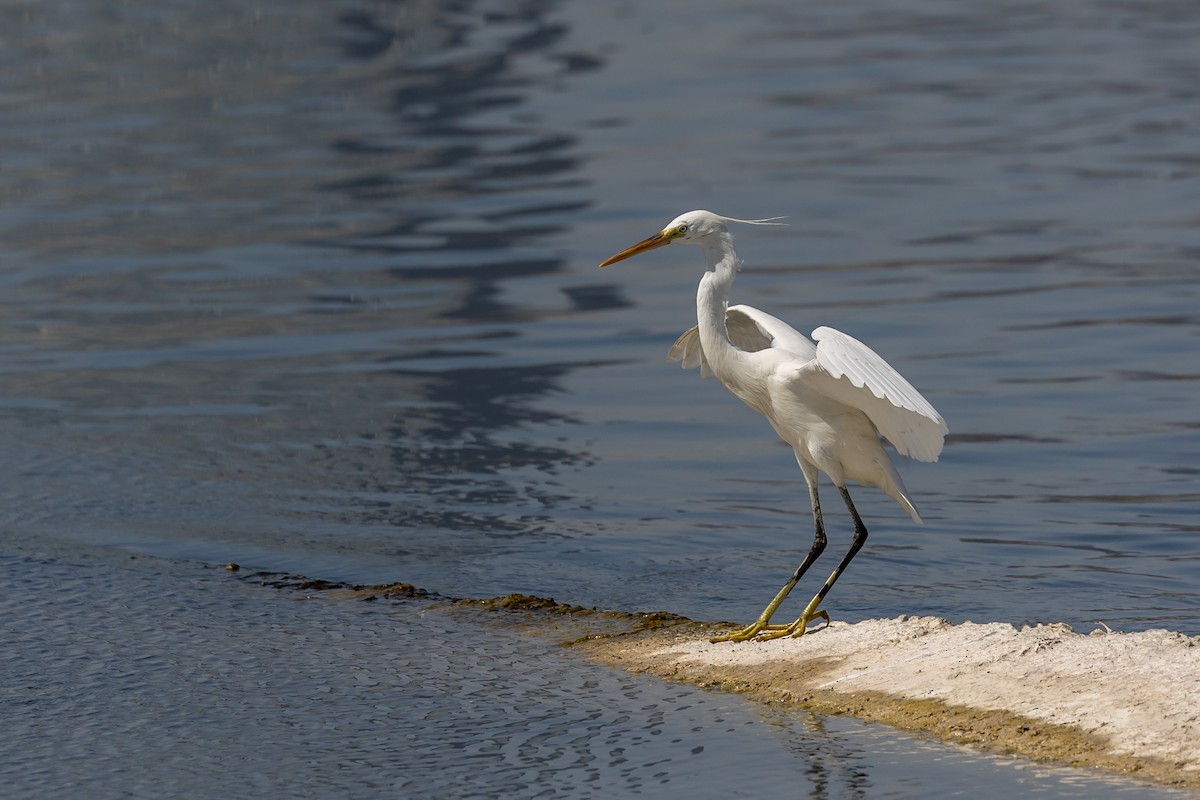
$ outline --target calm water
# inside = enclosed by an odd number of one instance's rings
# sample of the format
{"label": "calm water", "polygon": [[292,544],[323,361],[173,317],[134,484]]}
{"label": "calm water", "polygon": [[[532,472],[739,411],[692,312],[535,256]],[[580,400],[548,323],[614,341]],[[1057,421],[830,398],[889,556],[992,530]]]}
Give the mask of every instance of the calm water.
{"label": "calm water", "polygon": [[[599,272],[597,262],[693,207],[744,217],[788,215],[790,227],[739,232],[746,266],[734,294],[808,330],[826,323],[866,339],[922,389],[952,427],[942,462],[901,467],[927,523],[919,528],[873,489],[855,493],[873,536],[826,605],[843,620],[908,614],[1200,633],[1200,357],[1200,122],[1196,76],[1200,13],[1188,3],[880,3],[801,9],[761,3],[589,3],[137,2],[10,2],[0,7],[0,444],[7,467],[0,491],[5,661],[0,700],[24,735],[0,743],[0,775],[32,797],[86,783],[98,796],[321,794],[333,788],[388,795],[738,795],[730,764],[757,763],[748,796],[779,790],[835,797],[929,796],[990,787],[1071,797],[1078,776],[981,759],[847,721],[772,716],[736,700],[616,675],[501,630],[423,608],[303,601],[206,568],[223,562],[355,583],[402,580],[454,595],[532,592],[572,603],[730,619],[753,617],[794,566],[811,536],[806,493],[788,448],[720,386],[662,361],[667,347],[693,320],[699,252],[672,248]],[[832,548],[848,539],[848,524],[826,489]],[[1079,797],[1125,792],[1124,784],[1086,785]]]}

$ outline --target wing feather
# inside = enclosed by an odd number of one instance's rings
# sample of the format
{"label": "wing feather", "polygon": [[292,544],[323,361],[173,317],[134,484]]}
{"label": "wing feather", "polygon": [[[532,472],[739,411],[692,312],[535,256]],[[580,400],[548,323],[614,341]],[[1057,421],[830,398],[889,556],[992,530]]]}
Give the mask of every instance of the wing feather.
{"label": "wing feather", "polygon": [[729,308],[726,314],[726,324],[732,342],[742,350],[753,352],[771,347],[782,349],[806,360],[815,358],[817,349],[809,339],[786,323],[771,315],[758,309],[744,305],[737,305]]}
{"label": "wing feather", "polygon": [[714,376],[704,355],[700,340],[698,326],[693,326],[682,334],[671,347],[667,355],[667,360],[671,362],[682,361],[682,369],[700,368],[702,378],[708,378]]}
{"label": "wing feather", "polygon": [[803,369],[806,383],[827,396],[863,411],[881,433],[901,454],[923,461],[937,461],[948,429],[944,420],[927,400],[901,375],[869,347],[853,337],[828,327],[819,327],[812,333],[816,343],[816,369]]}

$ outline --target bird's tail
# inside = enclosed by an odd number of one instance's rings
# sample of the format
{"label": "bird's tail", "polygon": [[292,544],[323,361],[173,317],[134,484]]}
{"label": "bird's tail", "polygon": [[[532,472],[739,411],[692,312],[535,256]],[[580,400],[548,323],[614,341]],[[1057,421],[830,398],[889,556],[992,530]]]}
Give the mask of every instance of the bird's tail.
{"label": "bird's tail", "polygon": [[922,519],[906,489],[902,479],[889,460],[884,466],[884,479],[879,486],[902,507],[909,513],[914,522],[918,524],[924,524]]}

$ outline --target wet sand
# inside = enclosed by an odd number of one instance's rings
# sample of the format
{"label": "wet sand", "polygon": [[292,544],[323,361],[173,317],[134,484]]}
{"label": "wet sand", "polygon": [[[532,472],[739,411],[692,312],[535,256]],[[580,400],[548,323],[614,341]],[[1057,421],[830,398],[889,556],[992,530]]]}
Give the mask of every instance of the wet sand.
{"label": "wet sand", "polygon": [[596,658],[624,669],[744,694],[762,702],[860,718],[1003,754],[1016,755],[1048,763],[1094,768],[1140,777],[1166,785],[1200,789],[1200,639],[1162,630],[1122,634],[1101,629],[1085,635],[1059,624],[1017,628],[1005,623],[955,624],[933,617],[902,617],[849,624],[835,621],[800,638],[748,643],[709,643],[717,628],[689,625],[592,640],[580,645]]}

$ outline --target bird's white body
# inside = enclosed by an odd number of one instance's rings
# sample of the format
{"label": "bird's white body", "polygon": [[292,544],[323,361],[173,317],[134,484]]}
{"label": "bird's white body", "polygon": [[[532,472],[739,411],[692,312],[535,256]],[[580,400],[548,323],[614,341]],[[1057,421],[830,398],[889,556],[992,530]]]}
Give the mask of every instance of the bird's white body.
{"label": "bird's white body", "polygon": [[[939,415],[907,381],[860,341],[830,328],[818,328],[813,334],[816,344],[782,321],[751,306],[727,306],[731,285],[740,265],[732,248],[732,237],[720,221],[704,246],[710,267],[701,278],[697,294],[697,327],[682,335],[668,356],[686,367],[702,366],[738,397],[765,417],[781,438],[791,446],[808,482],[816,481],[815,469],[825,473],[835,485],[842,486],[848,481],[880,487],[919,522],[920,517],[880,439],[881,431],[901,452],[923,460],[936,460],[947,428]],[[702,212],[692,212],[677,219],[675,225]]]}
{"label": "bird's white body", "polygon": [[829,327],[816,328],[812,341],[770,314],[745,305],[728,306],[732,283],[740,266],[725,222],[770,222],[733,220],[702,210],[677,216],[663,231],[609,258],[601,267],[673,242],[691,243],[704,249],[708,266],[697,290],[697,324],[678,339],[667,356],[689,368],[700,367],[703,376],[714,375],[735,395],[764,416],[782,439],[791,446],[809,487],[817,531],[812,554],[756,624],[730,638],[745,639],[779,626],[767,626],[770,615],[826,544],[817,493],[818,472],[824,472],[842,493],[856,524],[855,545],[799,621],[785,630],[800,633],[829,588],[866,538],[866,532],[844,488],[847,481],[880,487],[918,522],[922,521],[879,437],[884,436],[900,453],[919,460],[937,461],[948,428],[943,419],[915,388],[863,342]]}

